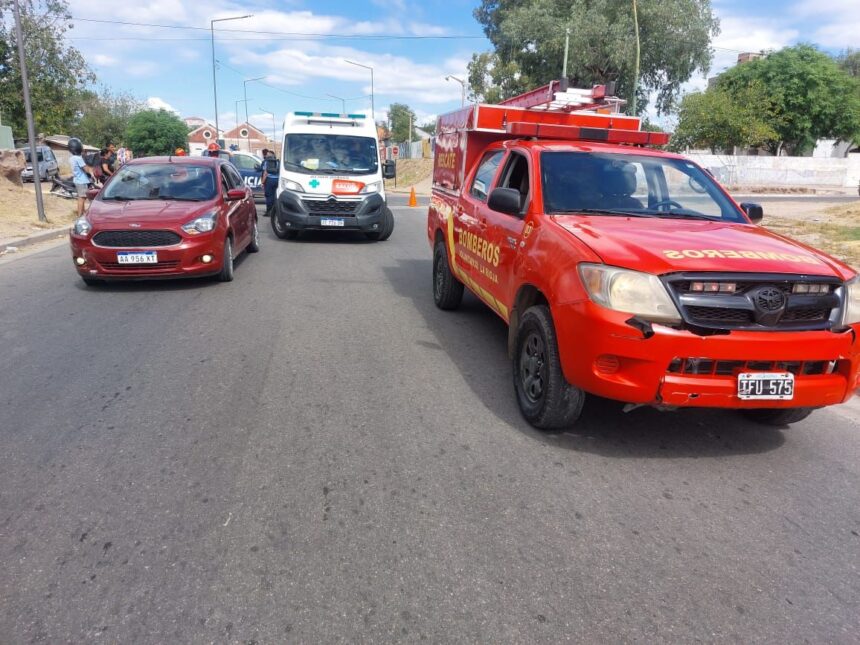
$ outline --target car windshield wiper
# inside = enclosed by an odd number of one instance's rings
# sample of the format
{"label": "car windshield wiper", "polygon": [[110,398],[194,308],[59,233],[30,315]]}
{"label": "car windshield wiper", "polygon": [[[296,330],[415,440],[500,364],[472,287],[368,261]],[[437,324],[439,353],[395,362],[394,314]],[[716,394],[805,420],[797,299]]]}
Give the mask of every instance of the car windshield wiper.
{"label": "car windshield wiper", "polygon": [[102,200],[105,201],[134,201],[139,198],[135,198],[124,196],[113,196],[111,197],[103,197]]}
{"label": "car windshield wiper", "polygon": [[575,208],[573,209],[553,210],[552,214],[563,214],[576,213],[583,214],[606,215],[614,216],[637,217],[650,217],[652,216],[646,213],[641,213],[623,210],[586,208]]}
{"label": "car windshield wiper", "polygon": [[186,197],[167,195],[156,196],[148,199],[161,200],[184,201],[203,201],[203,199],[201,198]]}
{"label": "car windshield wiper", "polygon": [[660,218],[677,219],[692,219],[710,221],[720,221],[723,219],[719,217],[713,217],[688,211],[677,211],[648,211],[652,216]]}

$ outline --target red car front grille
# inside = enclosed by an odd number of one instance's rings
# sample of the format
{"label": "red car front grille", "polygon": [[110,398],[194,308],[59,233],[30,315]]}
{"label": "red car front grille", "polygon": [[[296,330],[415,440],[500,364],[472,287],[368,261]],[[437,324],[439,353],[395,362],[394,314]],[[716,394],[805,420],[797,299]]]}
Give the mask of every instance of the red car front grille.
{"label": "red car front grille", "polygon": [[162,261],[152,264],[122,264],[115,262],[98,262],[105,270],[114,271],[121,271],[130,273],[143,271],[146,272],[154,270],[164,270],[176,268],[180,263],[178,260],[173,260],[169,261]]}

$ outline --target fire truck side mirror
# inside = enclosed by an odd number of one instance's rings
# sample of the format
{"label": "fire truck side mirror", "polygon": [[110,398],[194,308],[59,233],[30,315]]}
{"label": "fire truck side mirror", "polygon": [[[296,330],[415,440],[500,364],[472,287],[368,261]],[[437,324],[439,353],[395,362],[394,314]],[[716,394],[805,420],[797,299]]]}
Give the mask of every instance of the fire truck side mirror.
{"label": "fire truck side mirror", "polygon": [[742,202],[740,205],[749,218],[753,223],[758,224],[763,220],[763,209],[761,205],[756,203]]}
{"label": "fire truck side mirror", "polygon": [[382,174],[384,179],[394,179],[396,176],[396,162],[392,160],[387,160],[383,162],[382,170]]}
{"label": "fire truck side mirror", "polygon": [[492,210],[515,216],[520,216],[521,212],[521,192],[512,188],[497,188],[491,191],[488,201],[488,207]]}

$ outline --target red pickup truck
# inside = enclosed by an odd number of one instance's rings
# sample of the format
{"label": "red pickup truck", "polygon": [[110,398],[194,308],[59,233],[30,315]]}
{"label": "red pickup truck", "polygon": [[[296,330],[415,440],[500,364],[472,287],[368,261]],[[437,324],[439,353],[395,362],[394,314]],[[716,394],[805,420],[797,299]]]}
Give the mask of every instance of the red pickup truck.
{"label": "red pickup truck", "polygon": [[637,406],[734,408],[762,424],[785,425],[805,419],[813,409],[846,401],[859,385],[857,329],[860,322],[860,284],[854,269],[820,251],[760,228],[761,206],[736,203],[708,172],[687,158],[647,146],[665,144],[669,135],[641,131],[638,119],[617,114],[618,101],[604,96],[604,89],[558,92],[552,85],[497,105],[474,105],[439,117],[431,204],[426,228],[433,254],[433,295],[438,308],[457,309],[465,286],[508,323],[515,392],[522,414],[534,426],[545,429],[569,427],[577,420],[587,393]]}

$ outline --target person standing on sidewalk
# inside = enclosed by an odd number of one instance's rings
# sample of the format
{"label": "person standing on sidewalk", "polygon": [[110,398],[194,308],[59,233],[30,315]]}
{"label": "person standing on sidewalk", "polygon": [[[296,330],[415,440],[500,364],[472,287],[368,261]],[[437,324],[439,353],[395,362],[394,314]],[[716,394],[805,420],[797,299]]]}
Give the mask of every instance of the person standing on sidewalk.
{"label": "person standing on sidewalk", "polygon": [[83,151],[83,145],[79,138],[70,138],[68,144],[68,148],[71,155],[70,160],[73,181],[77,195],[77,216],[81,217],[84,213],[87,196],[87,191],[92,180],[90,174],[93,170],[84,160],[82,155]]}

